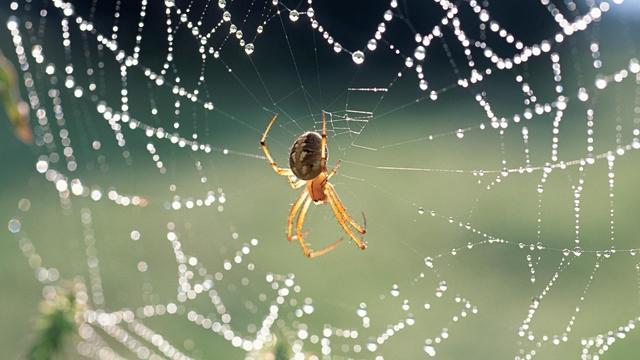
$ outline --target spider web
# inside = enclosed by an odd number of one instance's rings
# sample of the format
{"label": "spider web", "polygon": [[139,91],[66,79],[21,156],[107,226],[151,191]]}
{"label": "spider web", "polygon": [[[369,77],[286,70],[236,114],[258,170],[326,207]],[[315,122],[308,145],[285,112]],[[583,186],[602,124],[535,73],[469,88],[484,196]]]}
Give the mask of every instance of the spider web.
{"label": "spider web", "polygon": [[[48,300],[70,286],[78,303],[71,357],[106,359],[270,358],[283,342],[293,358],[463,358],[472,353],[479,358],[624,358],[636,353],[640,268],[637,258],[636,150],[640,148],[640,67],[637,38],[639,6],[631,1],[529,1],[517,8],[505,2],[473,1],[342,5],[275,1],[30,1],[10,2],[6,23],[11,44],[1,48],[18,68],[24,96],[30,105],[35,171],[17,174],[30,181],[7,225]],[[302,131],[321,128],[321,111],[327,111],[331,163],[340,158],[344,166],[332,181],[352,213],[363,208],[369,221],[368,251],[361,253],[346,246],[310,263],[281,233],[288,205],[295,196],[270,170],[256,144],[269,118],[279,116],[267,141],[277,161],[284,163],[287,145]],[[311,239],[335,239],[338,227],[324,207],[317,207],[308,223]],[[13,293],[12,297],[34,297],[33,292]]]}

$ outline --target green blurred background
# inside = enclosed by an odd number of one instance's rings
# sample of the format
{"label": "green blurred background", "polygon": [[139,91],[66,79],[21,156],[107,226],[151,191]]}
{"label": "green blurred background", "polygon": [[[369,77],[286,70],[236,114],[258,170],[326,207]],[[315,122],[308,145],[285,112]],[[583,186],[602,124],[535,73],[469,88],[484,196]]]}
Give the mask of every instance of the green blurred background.
{"label": "green blurred background", "polygon": [[[357,67],[347,55],[335,55],[328,44],[303,21],[292,23],[273,15],[250,58],[235,43],[226,45],[221,61],[208,61],[205,66],[206,87],[217,107],[213,112],[184,100],[176,117],[171,88],[150,86],[139,69],[132,68],[127,82],[132,117],[168,129],[178,120],[182,136],[198,133],[198,140],[218,148],[210,154],[179,148],[167,141],[147,138],[141,130],[124,129],[126,148],[119,148],[106,121],[95,110],[95,100],[118,104],[120,82],[117,64],[108,50],[97,51],[94,38],[85,39],[75,27],[71,32],[72,50],[66,54],[61,44],[60,15],[49,3],[22,3],[15,13],[22,21],[25,42],[42,44],[46,58],[60,71],[72,62],[77,83],[97,81],[98,91],[79,100],[64,88],[62,98],[65,118],[79,168],[70,174],[62,161],[50,166],[102,189],[103,200],[72,196],[69,208],[63,208],[54,185],[34,170],[38,157],[49,153],[44,147],[19,143],[4,114],[0,112],[0,162],[0,220],[20,219],[22,231],[14,235],[5,230],[0,237],[1,324],[0,344],[7,359],[24,358],[32,342],[43,287],[18,248],[19,238],[29,236],[46,265],[58,268],[62,278],[88,277],[80,209],[91,210],[107,311],[176,301],[177,267],[170,243],[166,239],[167,223],[174,222],[185,252],[195,256],[212,272],[223,271],[223,263],[254,237],[260,242],[247,258],[257,269],[233,268],[216,286],[239,333],[249,336],[248,325],[261,323],[269,302],[259,304],[257,314],[247,310],[246,303],[270,291],[264,280],[266,273],[293,274],[302,290],[297,299],[312,298],[315,312],[297,321],[290,306],[282,306],[281,325],[292,329],[304,322],[311,333],[320,335],[325,324],[359,331],[358,340],[332,339],[334,358],[428,358],[423,345],[447,328],[450,336],[435,348],[440,359],[499,359],[517,356],[519,349],[536,350],[536,359],[579,358],[581,340],[614,330],[640,315],[639,259],[628,250],[638,247],[638,158],[634,150],[615,160],[614,240],[611,235],[607,160],[600,160],[580,172],[577,166],[552,171],[540,196],[537,191],[543,172],[511,173],[487,189],[499,173],[474,174],[472,170],[497,170],[525,166],[525,150],[521,130],[527,126],[530,163],[537,167],[550,161],[553,113],[510,125],[503,133],[477,127],[488,120],[473,95],[484,90],[496,113],[508,117],[523,110],[523,97],[513,77],[521,73],[542,103],[554,101],[554,85],[549,56],[534,59],[514,70],[499,72],[471,90],[458,87],[440,93],[436,102],[418,89],[415,73],[387,49],[368,54],[366,63]],[[609,74],[628,66],[630,57],[638,57],[639,10],[632,0],[606,14],[603,21],[552,50],[560,53],[564,93],[570,100],[560,126],[559,157],[567,161],[586,157],[586,108],[594,108],[595,155],[632,143],[638,115],[638,85],[632,77],[597,92],[593,85],[596,74]],[[276,160],[285,165],[290,143],[302,131],[319,128],[321,110],[338,114],[346,108],[374,112],[368,123],[330,121],[330,164],[341,158],[343,167],[332,181],[352,216],[366,213],[368,250],[362,252],[347,241],[331,254],[312,260],[304,258],[298,245],[285,241],[284,230],[289,207],[300,191],[290,189],[284,178],[275,175],[263,159],[236,153],[260,155],[258,140],[273,112],[281,114],[267,141]],[[246,355],[219,336],[190,323],[184,313],[148,319],[144,322],[188,355],[201,359],[242,359]],[[349,3],[313,4],[333,33],[350,49],[360,47],[388,4]],[[492,3],[492,14],[528,45],[557,32],[543,7],[532,1],[520,10],[502,2]],[[461,48],[449,33],[442,42],[452,50],[448,56],[441,45],[435,45],[424,71],[432,89],[443,89],[457,80],[450,60],[465,69]],[[160,68],[166,47],[161,3],[150,5],[140,58],[152,69]],[[411,2],[403,13],[414,28],[397,24],[386,35],[407,54],[413,50],[411,31],[424,32],[438,16]],[[305,224],[311,244],[318,248],[343,235],[328,206],[312,206]],[[559,276],[543,299],[530,327],[536,335],[562,335],[574,314],[575,320],[567,342],[537,346],[516,333],[530,306],[557,272]],[[196,47],[183,28],[177,34],[175,67],[185,87],[192,88],[201,67]],[[406,298],[417,324],[397,332],[376,353],[352,351],[354,343],[364,346],[407,315],[401,305]],[[575,247],[574,186],[584,179],[580,208],[582,256],[569,255],[570,265],[559,270],[563,250]],[[632,331],[609,348],[606,359],[634,359],[640,350],[640,335]],[[209,190],[225,197],[224,206],[169,210],[173,198],[204,197]],[[122,4],[121,47],[131,45],[140,4]],[[146,208],[122,207],[103,198],[111,186],[121,193],[142,195],[150,202]],[[107,34],[113,20],[113,3],[98,1],[94,23]],[[454,322],[462,307],[454,297],[464,297],[480,311]],[[41,100],[49,101],[46,90],[52,87],[40,68],[35,78]],[[0,32],[0,49],[17,64],[8,31]],[[187,305],[215,318],[215,308],[205,298]],[[347,92],[348,87],[385,87],[394,82],[386,94]],[[152,141],[167,171],[161,174],[145,147]],[[590,43],[598,42],[604,67],[594,71]],[[372,326],[364,329],[355,309],[366,302]],[[378,169],[379,165],[465,171],[407,171]],[[61,358],[75,360],[77,338],[71,337]],[[468,243],[485,241],[483,234],[509,242],[466,247]],[[95,76],[85,75],[88,61],[105,63]],[[586,87],[592,95],[588,103],[576,100],[577,88]],[[448,284],[444,297],[435,297],[436,288],[443,279]],[[527,254],[534,258],[536,282],[531,282]],[[320,346],[306,343],[304,351],[320,355]],[[530,250],[516,245],[540,242],[543,249]],[[17,209],[20,199],[31,200],[28,212]],[[436,257],[434,270],[425,267],[425,257]],[[90,4],[76,4],[78,14],[87,14]],[[237,14],[245,14],[247,4],[234,4]],[[362,24],[346,15],[362,11]],[[38,31],[25,31],[24,22],[31,20]],[[128,359],[135,355],[109,342]],[[134,229],[142,234],[137,242],[129,237]],[[149,264],[145,272],[137,270],[140,260]],[[42,6],[50,11],[44,18],[37,16]],[[459,139],[455,130],[472,127]],[[612,248],[619,250],[609,257],[601,255]],[[102,143],[99,151],[91,148],[94,141]],[[389,292],[396,283],[399,297]]]}

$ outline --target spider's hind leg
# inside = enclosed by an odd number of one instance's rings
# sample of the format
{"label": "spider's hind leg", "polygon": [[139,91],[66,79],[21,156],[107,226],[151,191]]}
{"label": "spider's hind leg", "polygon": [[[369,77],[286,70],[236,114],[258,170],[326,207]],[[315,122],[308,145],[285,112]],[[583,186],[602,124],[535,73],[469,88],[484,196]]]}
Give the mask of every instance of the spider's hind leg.
{"label": "spider's hind leg", "polygon": [[367,231],[355,222],[347,213],[334,191],[330,184],[328,184],[327,189],[327,198],[330,205],[338,222],[347,234],[357,245],[361,250],[365,250],[367,246],[363,239],[357,236],[354,232],[349,226],[350,223],[356,230],[362,234],[363,234]]}
{"label": "spider's hind leg", "polygon": [[293,224],[297,214],[304,202],[308,196],[308,191],[305,189],[298,198],[291,208],[289,214],[287,221],[287,240],[291,241],[293,236],[292,237]]}
{"label": "spider's hind leg", "polygon": [[302,233],[302,228],[306,214],[310,205],[312,201],[312,198],[307,198],[304,203],[298,217],[296,227],[296,237],[298,240],[305,256],[312,258],[320,256],[325,254],[336,248],[342,240],[341,238],[334,242],[318,250],[312,250],[306,242]]}
{"label": "spider's hind leg", "polygon": [[327,184],[326,189],[327,195],[330,200],[334,203],[339,214],[341,214],[343,219],[351,225],[355,230],[364,235],[366,232],[366,218],[363,212],[363,226],[359,225],[347,212],[335,189],[331,184]]}

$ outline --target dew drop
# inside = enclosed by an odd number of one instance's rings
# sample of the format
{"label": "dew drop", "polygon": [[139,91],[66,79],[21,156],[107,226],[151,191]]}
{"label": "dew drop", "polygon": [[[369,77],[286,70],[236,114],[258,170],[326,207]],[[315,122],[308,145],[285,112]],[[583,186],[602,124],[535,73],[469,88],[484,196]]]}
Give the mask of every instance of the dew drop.
{"label": "dew drop", "polygon": [[21,198],[18,203],[18,207],[21,211],[26,212],[30,210],[31,204],[30,200],[25,198]]}
{"label": "dew drop", "polygon": [[141,235],[139,231],[137,230],[133,230],[132,232],[131,230],[130,236],[131,240],[136,241],[140,239]]}
{"label": "dew drop", "polygon": [[341,52],[343,48],[342,49],[342,45],[337,42],[335,42],[333,48],[334,52],[339,53]]}
{"label": "dew drop", "polygon": [[405,60],[405,65],[407,68],[411,68],[414,64],[413,58],[409,57],[408,56]]}
{"label": "dew drop", "polygon": [[436,353],[435,347],[428,345],[424,347],[425,354],[426,352],[430,357],[435,357]]}
{"label": "dew drop", "polygon": [[602,76],[598,76],[595,81],[595,86],[599,89],[603,89],[607,87],[607,80]]}
{"label": "dew drop", "polygon": [[291,10],[289,14],[289,18],[292,22],[296,22],[299,18],[299,12],[296,10]]}
{"label": "dew drop", "polygon": [[428,268],[433,268],[433,259],[430,257],[426,257],[424,260],[425,264]]}
{"label": "dew drop", "polygon": [[423,215],[425,212],[425,211],[423,207],[419,207],[418,209],[418,213],[419,215]]}
{"label": "dew drop", "polygon": [[421,90],[426,91],[428,88],[428,84],[426,80],[422,79],[421,79],[419,83],[419,87]]}
{"label": "dew drop", "polygon": [[231,20],[231,14],[227,11],[226,10],[223,14],[223,19],[226,23],[227,22]]}
{"label": "dew drop", "polygon": [[392,288],[390,292],[391,295],[395,297],[399,296],[400,292],[399,290],[399,286],[397,284],[393,284]]}
{"label": "dew drop", "polygon": [[21,224],[19,220],[15,218],[13,218],[9,220],[8,224],[8,228],[11,233],[18,233],[21,229]]}
{"label": "dew drop", "polygon": [[367,44],[367,48],[371,51],[374,51],[377,47],[377,41],[374,39],[370,39]]}
{"label": "dew drop", "polygon": [[425,59],[426,55],[426,51],[424,47],[420,45],[421,46],[416,47],[415,51],[414,52],[414,56],[417,60],[421,61]]}
{"label": "dew drop", "polygon": [[636,73],[640,72],[640,63],[638,59],[636,58],[631,58],[629,62],[629,71],[633,72],[631,73]]}
{"label": "dew drop", "polygon": [[218,1],[218,5],[221,9],[224,8],[225,8],[226,4],[226,0],[220,0]]}
{"label": "dew drop", "polygon": [[148,269],[148,264],[144,261],[139,261],[137,265],[137,267],[138,271],[142,272],[146,272]]}
{"label": "dew drop", "polygon": [[576,256],[580,256],[582,253],[582,251],[581,247],[577,246],[573,248],[573,254]]}
{"label": "dew drop", "polygon": [[249,43],[245,45],[244,49],[246,54],[249,55],[253,53],[254,51],[254,47],[253,43]]}
{"label": "dew drop", "polygon": [[354,63],[358,64],[358,65],[363,63],[365,58],[365,56],[363,52],[358,50],[359,51],[355,51],[352,55],[352,59]]}

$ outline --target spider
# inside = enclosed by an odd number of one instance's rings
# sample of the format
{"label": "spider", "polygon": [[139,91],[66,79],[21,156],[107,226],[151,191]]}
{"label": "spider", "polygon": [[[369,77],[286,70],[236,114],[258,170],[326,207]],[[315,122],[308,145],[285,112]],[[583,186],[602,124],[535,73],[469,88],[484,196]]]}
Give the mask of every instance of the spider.
{"label": "spider", "polygon": [[295,237],[299,242],[305,256],[312,258],[323,255],[334,249],[341,242],[342,238],[318,250],[312,250],[306,242],[302,233],[302,229],[306,214],[312,201],[317,205],[327,203],[331,206],[335,218],[350,238],[363,250],[367,247],[366,243],[355,233],[353,229],[362,235],[366,233],[366,219],[363,214],[364,226],[359,225],[347,212],[329,179],[336,173],[340,166],[340,160],[330,172],[326,166],[328,155],[325,112],[322,112],[322,135],[312,131],[303,133],[294,141],[290,150],[289,161],[290,168],[280,168],[273,159],[265,142],[271,128],[277,118],[277,113],[269,122],[260,140],[260,146],[272,168],[278,175],[287,176],[290,186],[294,189],[305,188],[290,209],[287,221],[287,240],[291,241],[294,237],[292,233],[295,221]]}

